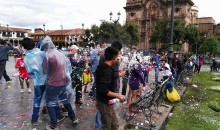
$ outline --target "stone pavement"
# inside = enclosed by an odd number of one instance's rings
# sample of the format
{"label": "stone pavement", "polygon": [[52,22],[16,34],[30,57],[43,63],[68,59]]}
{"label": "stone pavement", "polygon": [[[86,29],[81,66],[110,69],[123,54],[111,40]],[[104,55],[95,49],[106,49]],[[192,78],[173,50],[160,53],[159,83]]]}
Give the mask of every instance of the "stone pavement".
{"label": "stone pavement", "polygon": [[[8,63],[7,61],[7,71],[8,75],[12,78],[12,83],[7,85],[2,78],[2,85],[0,85],[0,130],[43,130],[47,129],[45,127],[50,121],[48,116],[40,115],[39,120],[39,126],[35,129],[32,128],[30,122],[32,111],[33,87],[32,88],[32,93],[28,93],[26,90],[24,93],[20,93],[20,89],[18,77],[12,77],[18,71],[14,68],[15,64],[15,59],[11,56]],[[84,104],[81,106],[76,106],[73,100],[72,104],[78,118],[80,119],[78,125],[72,125],[71,121],[67,118],[59,123],[58,127],[62,130],[94,130],[95,126],[95,116],[96,112],[95,103],[92,98],[88,96],[88,92],[83,94],[84,100]],[[156,114],[158,113],[153,114],[153,121],[156,125],[155,129],[161,129],[163,123],[167,117],[173,106],[165,107],[160,105],[159,109],[162,114]],[[120,126],[120,130],[124,130],[124,126],[128,126],[125,120],[125,109],[122,104],[118,103],[116,106],[116,111],[118,114],[119,122]],[[145,117],[139,114],[139,115],[129,122],[128,124],[138,125],[140,130],[140,128],[144,129],[148,129],[149,124]],[[203,70],[208,70],[208,67],[203,67]],[[153,73],[151,76],[153,77]],[[152,81],[153,79],[149,80]]]}

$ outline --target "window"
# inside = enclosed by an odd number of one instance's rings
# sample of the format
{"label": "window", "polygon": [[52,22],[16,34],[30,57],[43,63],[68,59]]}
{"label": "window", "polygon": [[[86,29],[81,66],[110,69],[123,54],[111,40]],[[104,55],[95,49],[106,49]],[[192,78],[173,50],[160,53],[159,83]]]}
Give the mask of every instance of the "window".
{"label": "window", "polygon": [[133,12],[131,12],[130,15],[132,17],[136,14]]}

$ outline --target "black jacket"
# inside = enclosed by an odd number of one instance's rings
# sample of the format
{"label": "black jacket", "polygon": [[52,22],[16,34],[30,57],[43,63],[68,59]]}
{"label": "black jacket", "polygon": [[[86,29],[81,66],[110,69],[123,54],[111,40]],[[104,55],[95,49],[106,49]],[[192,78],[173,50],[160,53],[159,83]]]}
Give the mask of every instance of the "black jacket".
{"label": "black jacket", "polygon": [[98,65],[97,69],[95,75],[96,73],[96,91],[97,97],[96,95],[97,100],[98,100],[106,104],[108,104],[108,101],[112,99],[114,99],[114,97],[111,97],[107,96],[107,95],[109,91],[114,92],[115,92],[115,86],[113,84],[116,80],[117,79],[114,74],[114,69],[110,66],[104,63],[102,63]]}

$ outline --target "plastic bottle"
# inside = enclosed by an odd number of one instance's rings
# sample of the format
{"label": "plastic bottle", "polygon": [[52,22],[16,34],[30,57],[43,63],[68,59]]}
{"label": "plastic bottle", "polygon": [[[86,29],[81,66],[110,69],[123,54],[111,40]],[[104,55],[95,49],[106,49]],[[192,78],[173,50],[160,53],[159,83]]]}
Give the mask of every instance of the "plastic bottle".
{"label": "plastic bottle", "polygon": [[[115,103],[119,102],[121,101],[117,98],[116,98],[109,100],[108,104],[111,105]],[[128,99],[127,98],[126,96],[123,103],[126,103],[124,102]]]}

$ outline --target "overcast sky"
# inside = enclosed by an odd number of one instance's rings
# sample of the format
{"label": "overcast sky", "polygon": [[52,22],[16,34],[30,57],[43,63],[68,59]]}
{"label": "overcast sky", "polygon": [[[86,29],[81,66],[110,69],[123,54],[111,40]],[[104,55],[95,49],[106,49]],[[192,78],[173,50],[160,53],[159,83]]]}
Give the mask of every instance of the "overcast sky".
{"label": "overcast sky", "polygon": [[[53,29],[60,29],[62,24],[63,28],[64,29],[77,28],[81,28],[83,22],[86,28],[90,28],[92,24],[100,25],[100,20],[109,20],[109,14],[112,10],[113,14],[113,19],[117,19],[117,14],[119,10],[121,13],[120,23],[123,24],[125,21],[125,11],[123,8],[126,4],[126,0],[0,0],[0,22],[1,26],[6,26],[6,24],[12,27],[18,27],[35,28],[39,27],[43,28],[43,24],[46,24],[45,28],[50,30]],[[192,0],[199,8],[199,18],[204,16],[209,17],[213,17],[218,24],[220,21],[220,15],[218,14],[220,11],[220,7],[218,7],[217,0]]]}

